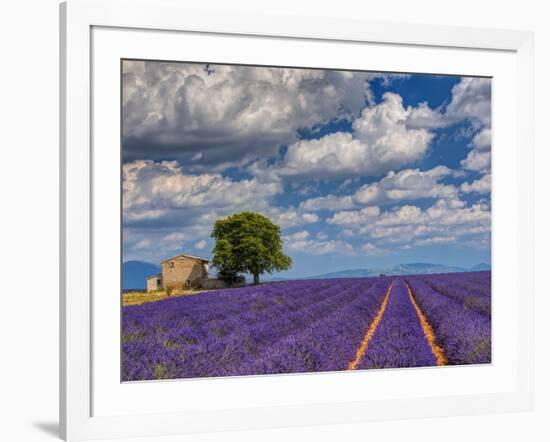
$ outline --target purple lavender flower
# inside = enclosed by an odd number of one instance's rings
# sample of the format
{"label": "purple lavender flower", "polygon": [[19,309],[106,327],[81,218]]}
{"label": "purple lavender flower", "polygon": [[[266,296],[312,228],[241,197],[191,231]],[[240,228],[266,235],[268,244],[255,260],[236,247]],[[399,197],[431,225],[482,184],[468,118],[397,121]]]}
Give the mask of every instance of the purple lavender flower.
{"label": "purple lavender flower", "polygon": [[[383,315],[365,353],[355,368],[435,366],[435,360],[407,291],[403,278],[368,278],[292,281],[209,292],[193,296],[185,296],[123,308],[122,341],[122,377],[123,381],[158,379],[310,372],[345,370],[354,359],[385,298],[388,287],[393,279],[393,287]],[[443,287],[444,275],[405,277],[414,292],[417,303],[432,326],[436,339],[444,348],[450,363],[455,364],[490,362],[490,317],[464,305],[458,300],[463,286],[468,293],[490,303],[490,272],[448,276],[454,285],[453,295],[436,291],[424,281]]]}

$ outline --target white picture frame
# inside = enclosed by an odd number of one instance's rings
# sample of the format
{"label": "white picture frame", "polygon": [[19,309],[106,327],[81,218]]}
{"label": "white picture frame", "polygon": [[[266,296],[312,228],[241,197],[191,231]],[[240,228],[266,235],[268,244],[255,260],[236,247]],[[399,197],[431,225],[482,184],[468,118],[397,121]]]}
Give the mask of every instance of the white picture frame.
{"label": "white picture frame", "polygon": [[[176,0],[70,0],[60,5],[61,34],[61,129],[61,177],[60,374],[60,425],[62,436],[66,440],[165,435],[182,433],[357,422],[362,421],[527,410],[533,407],[533,301],[534,297],[533,276],[533,193],[533,34],[528,32],[385,23],[289,16],[235,14],[227,11],[201,11],[188,8]],[[406,47],[409,51],[436,50],[463,50],[505,54],[516,67],[508,81],[513,81],[515,107],[510,114],[516,131],[508,145],[495,145],[496,154],[509,169],[510,175],[502,184],[507,186],[509,205],[501,208],[514,221],[507,227],[512,239],[507,246],[514,258],[508,262],[507,272],[514,275],[513,283],[506,292],[513,317],[514,353],[506,362],[509,373],[506,384],[492,390],[435,396],[411,391],[407,397],[357,400],[344,399],[327,391],[327,400],[298,398],[291,404],[259,402],[255,407],[228,403],[218,408],[194,410],[192,404],[183,411],[167,406],[160,411],[137,412],[120,404],[119,408],[97,412],[99,400],[93,396],[103,383],[103,374],[94,363],[94,344],[100,342],[94,326],[104,304],[94,294],[93,268],[98,248],[93,248],[94,194],[99,191],[93,170],[94,116],[93,63],[94,50],[101,49],[100,39],[94,40],[93,32],[98,29],[115,29],[138,33],[157,31],[198,36],[281,39],[296,42],[324,42],[333,45],[353,45],[358,52],[363,45],[384,45],[388,47]],[[193,386],[193,394],[209,394],[224,386],[216,380],[203,380]],[[292,376],[270,376],[268,381],[273,389],[290,389]],[[175,381],[152,393],[157,399],[184,385]],[[322,375],[326,385],[334,385],[327,374],[315,374],[301,380],[314,386],[312,379]],[[352,388],[364,379],[354,373],[346,382]],[[239,381],[242,389],[252,395],[250,383]],[[472,377],[474,367],[458,367],[454,370],[469,370]],[[128,384],[126,390],[137,388],[135,384]],[[501,216],[492,220],[499,223]]]}

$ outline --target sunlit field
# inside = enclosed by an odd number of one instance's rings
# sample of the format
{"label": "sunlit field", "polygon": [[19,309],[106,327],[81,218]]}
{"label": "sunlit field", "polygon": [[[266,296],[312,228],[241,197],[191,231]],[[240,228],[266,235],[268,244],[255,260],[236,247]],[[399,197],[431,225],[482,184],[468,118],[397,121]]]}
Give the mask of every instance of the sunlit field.
{"label": "sunlit field", "polygon": [[172,298],[183,296],[187,296],[206,292],[208,290],[176,290],[172,292],[168,292],[164,290],[151,292],[143,291],[134,291],[124,292],[122,295],[122,302],[123,306],[136,305]]}

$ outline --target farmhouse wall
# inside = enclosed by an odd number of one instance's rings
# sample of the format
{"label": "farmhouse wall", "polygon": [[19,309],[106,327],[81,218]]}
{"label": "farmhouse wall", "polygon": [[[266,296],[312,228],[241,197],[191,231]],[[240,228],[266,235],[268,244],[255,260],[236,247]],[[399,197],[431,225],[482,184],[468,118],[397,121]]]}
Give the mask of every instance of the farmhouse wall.
{"label": "farmhouse wall", "polygon": [[160,275],[156,275],[148,278],[147,279],[147,290],[148,292],[160,290],[162,289],[162,284],[161,277]]}
{"label": "farmhouse wall", "polygon": [[161,263],[162,271],[163,287],[173,289],[183,289],[190,288],[200,280],[207,277],[207,263],[190,257],[180,256]]}
{"label": "farmhouse wall", "polygon": [[213,278],[209,278],[200,280],[200,288],[208,290],[217,289],[221,289],[231,287],[240,287],[245,285],[245,281],[244,278],[238,278],[230,287],[223,279]]}

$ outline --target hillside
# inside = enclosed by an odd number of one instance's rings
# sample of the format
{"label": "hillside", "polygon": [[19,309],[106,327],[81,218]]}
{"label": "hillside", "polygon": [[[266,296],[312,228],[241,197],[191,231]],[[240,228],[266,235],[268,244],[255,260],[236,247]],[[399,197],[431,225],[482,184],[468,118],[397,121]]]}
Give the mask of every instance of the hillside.
{"label": "hillside", "polygon": [[139,289],[146,289],[146,278],[160,272],[160,266],[151,263],[140,261],[128,261],[122,264],[122,290]]}
{"label": "hillside", "polygon": [[309,277],[304,279],[319,279],[342,278],[365,277],[370,277],[377,276],[381,274],[390,275],[404,275],[423,274],[452,273],[491,270],[491,266],[483,262],[471,268],[467,268],[455,266],[449,266],[440,264],[424,263],[408,263],[406,264],[399,264],[394,266],[372,269],[353,269],[327,273],[322,274]]}

